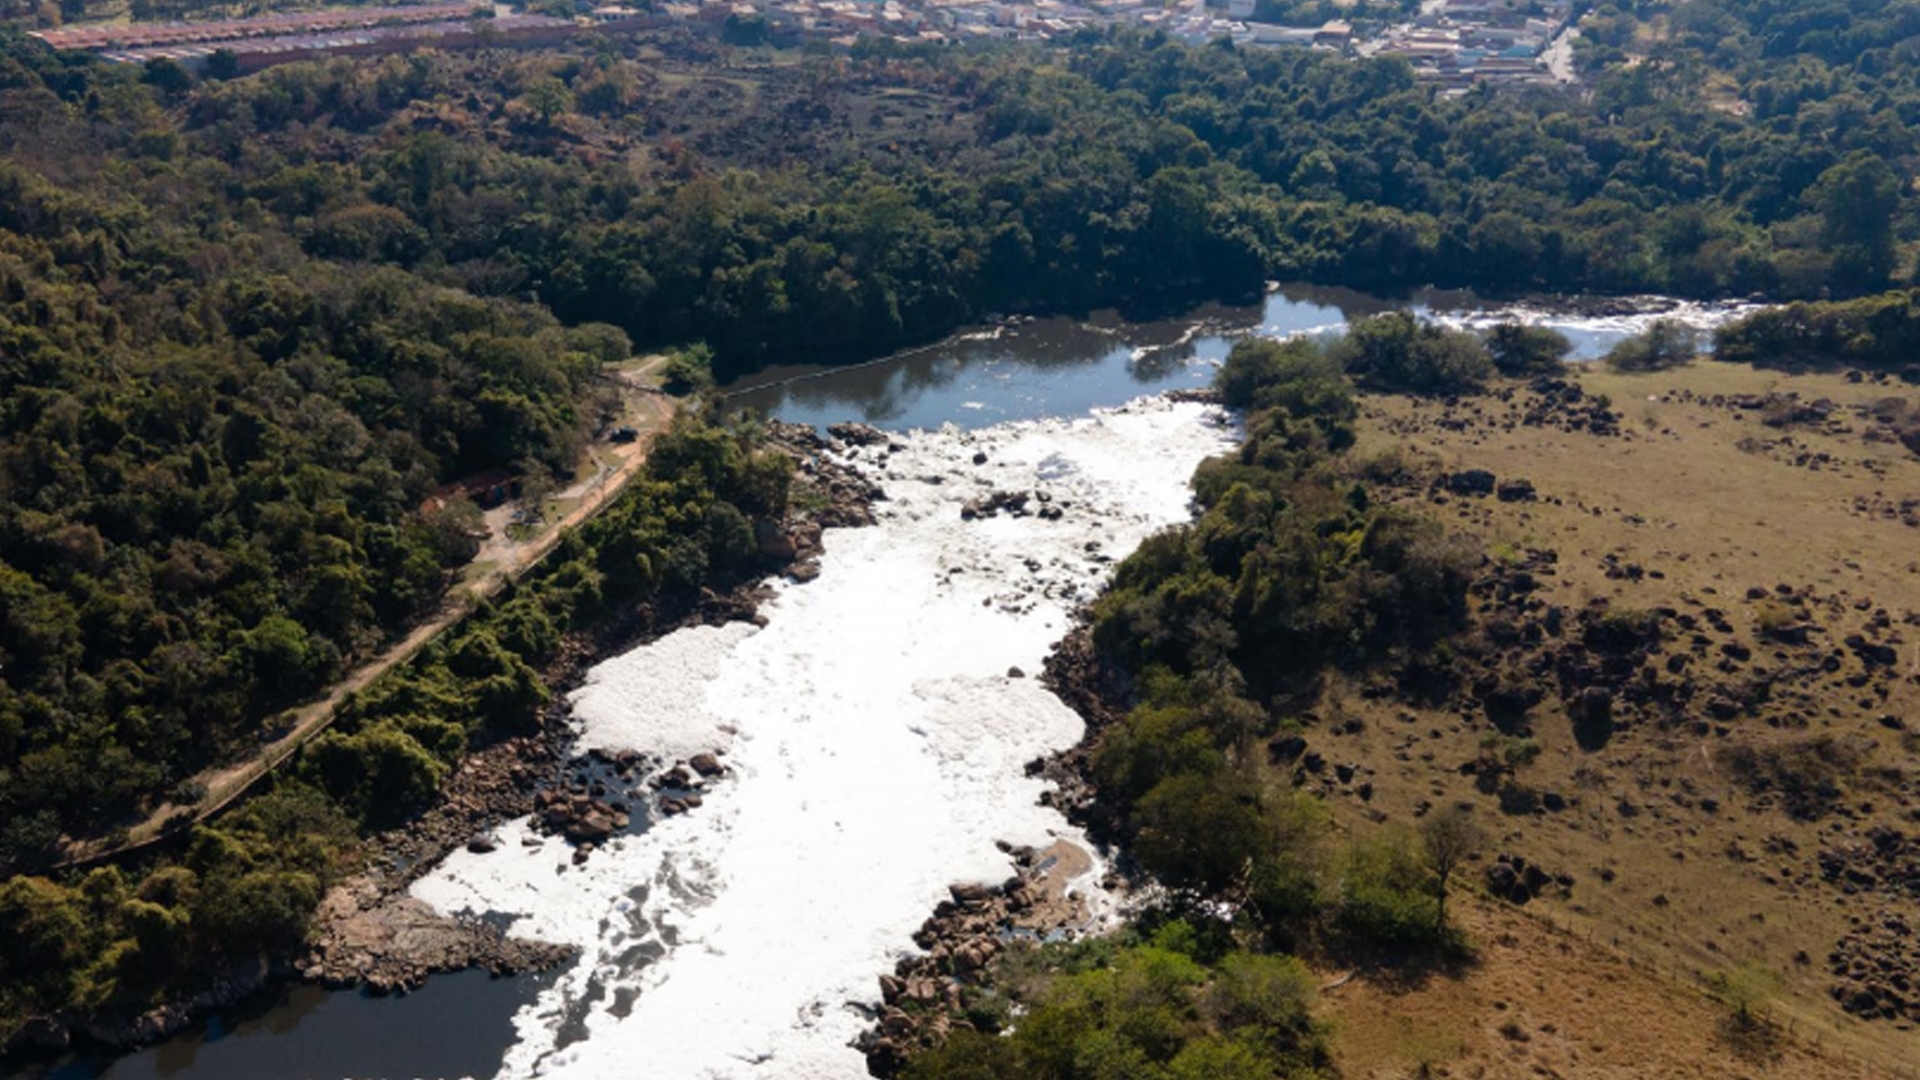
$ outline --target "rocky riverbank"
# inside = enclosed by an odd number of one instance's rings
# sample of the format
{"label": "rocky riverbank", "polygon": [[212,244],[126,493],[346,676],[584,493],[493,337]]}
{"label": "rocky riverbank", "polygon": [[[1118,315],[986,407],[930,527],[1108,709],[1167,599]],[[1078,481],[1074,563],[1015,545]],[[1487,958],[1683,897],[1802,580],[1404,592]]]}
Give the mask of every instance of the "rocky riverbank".
{"label": "rocky riverbank", "polygon": [[[557,794],[588,796],[592,791],[610,764],[590,755],[573,759],[567,697],[596,662],[687,626],[763,620],[757,609],[770,594],[762,574],[772,572],[806,581],[816,574],[822,528],[869,525],[878,488],[818,450],[828,445],[809,428],[775,423],[771,442],[796,459],[794,513],[785,522],[763,524],[758,533],[762,566],[749,576],[685,593],[658,597],[571,637],[541,676],[554,695],[537,720],[534,734],[506,739],[473,752],[445,782],[437,803],[410,822],[364,842],[361,871],[332,887],[315,913],[307,950],[296,958],[246,962],[214,974],[203,990],[129,1017],[50,1016],[31,1022],[0,1047],[0,1058],[57,1053],[86,1042],[118,1050],[159,1042],[212,1010],[233,1006],[281,982],[295,978],[334,988],[365,987],[377,993],[410,991],[434,974],[479,967],[497,975],[547,969],[572,957],[574,949],[512,938],[481,919],[449,917],[406,895],[412,883],[455,849],[487,850],[500,824],[554,806]],[[584,811],[579,822],[560,822],[552,831],[589,853],[595,838]],[[660,795],[663,813],[683,812],[699,805],[698,795],[676,789]],[[673,762],[661,774],[674,777]]]}
{"label": "rocky riverbank", "polygon": [[[614,761],[596,753],[573,757],[569,697],[595,663],[688,626],[747,621],[765,624],[758,607],[771,595],[758,572],[740,581],[642,605],[572,639],[543,677],[555,693],[539,719],[539,734],[505,740],[471,755],[444,785],[440,802],[411,823],[371,841],[367,869],[334,887],[320,906],[309,951],[294,966],[300,976],[333,987],[363,985],[377,992],[411,990],[435,973],[482,967],[497,975],[547,969],[572,957],[572,948],[510,938],[497,927],[479,919],[446,916],[406,894],[409,885],[454,850],[492,851],[494,831],[505,821],[534,814],[547,832],[575,845],[575,862],[582,862],[614,833],[627,830],[642,813],[622,799],[645,799],[643,791],[617,788],[649,771],[661,814],[683,813],[701,805],[696,789],[724,768],[710,755],[695,755],[687,762],[651,763],[634,754]],[[877,488],[819,451],[828,445],[809,427],[774,423],[772,441],[796,459],[795,505],[806,508],[783,523],[763,522],[757,533],[765,565],[804,582],[817,574],[822,528],[870,525]]]}
{"label": "rocky riverbank", "polygon": [[[1019,871],[998,887],[953,886],[950,900],[939,905],[913,939],[926,953],[900,960],[892,974],[879,977],[884,1005],[859,1043],[873,1077],[895,1077],[916,1052],[941,1044],[952,1031],[975,1026],[966,1014],[972,997],[993,985],[992,961],[1006,950],[1076,933],[1096,922],[1083,897],[1070,887],[1095,869],[1090,855],[1077,845],[1061,841],[1047,849],[1007,848]],[[1054,786],[1041,798],[1103,846],[1113,840],[1119,811],[1102,800],[1091,775],[1090,754],[1106,730],[1123,716],[1129,691],[1122,675],[1098,659],[1087,623],[1081,622],[1048,654],[1041,682],[1086,721],[1086,736],[1075,746],[1027,765],[1029,774],[1045,777]],[[1120,872],[1107,867],[1099,884],[1105,891],[1124,894],[1129,885]]]}
{"label": "rocky riverbank", "polygon": [[895,1076],[915,1052],[941,1044],[952,1031],[975,1026],[964,1014],[975,990],[991,985],[991,962],[1006,949],[1086,930],[1096,917],[1075,885],[1096,868],[1088,852],[1072,842],[1060,841],[1041,851],[1030,847],[1005,848],[1020,869],[1000,886],[956,885],[912,939],[926,953],[900,960],[892,973],[878,978],[883,1004],[857,1046],[865,1055],[870,1073],[878,1078]]}

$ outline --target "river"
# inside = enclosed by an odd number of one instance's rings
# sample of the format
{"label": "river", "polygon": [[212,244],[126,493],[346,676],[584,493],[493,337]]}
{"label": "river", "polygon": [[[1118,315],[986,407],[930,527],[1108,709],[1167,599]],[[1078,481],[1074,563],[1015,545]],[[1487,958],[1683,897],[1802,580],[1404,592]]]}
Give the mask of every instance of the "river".
{"label": "river", "polygon": [[1455,327],[1484,328],[1506,319],[1551,327],[1570,338],[1574,361],[1593,361],[1658,318],[1670,317],[1705,331],[1755,308],[1740,302],[1704,304],[1655,298],[1582,304],[1545,301],[1492,303],[1465,291],[1421,290],[1397,301],[1338,287],[1284,284],[1272,286],[1262,304],[1206,305],[1176,318],[1128,323],[1112,313],[1022,321],[962,333],[939,343],[854,368],[773,367],[730,386],[729,403],[789,421],[820,425],[853,418],[890,429],[936,428],[947,422],[970,428],[1050,416],[1075,416],[1143,394],[1209,385],[1215,368],[1239,337],[1337,333],[1352,319],[1401,308]]}
{"label": "river", "polygon": [[535,1000],[552,978],[496,979],[476,970],[434,979],[415,994],[381,998],[351,991],[332,992],[308,985],[283,986],[234,1008],[223,1010],[155,1046],[124,1055],[77,1054],[21,1066],[5,1074],[9,1080],[339,1080],[351,1077],[485,1077],[493,1075],[513,1037],[510,1020],[517,1010]]}
{"label": "river", "polygon": [[[1003,881],[1012,866],[996,844],[1080,843],[1083,837],[1037,799],[1043,787],[1022,766],[1080,739],[1081,721],[1030,677],[1112,564],[1151,532],[1188,516],[1187,478],[1200,459],[1228,445],[1232,432],[1216,409],[1137,397],[1206,383],[1236,337],[1334,332],[1351,318],[1402,305],[1449,324],[1481,326],[1510,316],[1562,329],[1589,360],[1663,312],[1709,328],[1741,309],[1656,303],[1636,312],[1581,316],[1539,306],[1499,309],[1464,294],[1427,292],[1397,304],[1345,290],[1281,286],[1257,306],[1208,306],[1177,319],[1130,324],[1109,316],[1012,321],[851,370],[773,369],[734,387],[730,403],[820,426],[853,417],[902,433],[893,452],[861,459],[887,496],[872,528],[829,531],[820,577],[809,585],[780,584],[766,624],[687,629],[598,665],[572,700],[580,750],[631,748],[680,758],[718,749],[728,767],[694,812],[653,822],[576,867],[564,846],[510,822],[494,854],[457,853],[416,885],[415,894],[443,908],[510,919],[516,932],[580,946],[581,961],[557,974],[513,981],[454,975],[398,1000],[293,988],[150,1049],[116,1059],[71,1057],[9,1073],[6,1080],[265,1080],[546,1075],[637,1080],[863,1077],[862,1057],[848,1046],[878,1000],[876,977],[912,948],[910,936],[955,881]],[[960,506],[989,490],[1043,490],[1061,515],[962,520]],[[1097,863],[1077,885],[1096,920],[1108,910]]]}

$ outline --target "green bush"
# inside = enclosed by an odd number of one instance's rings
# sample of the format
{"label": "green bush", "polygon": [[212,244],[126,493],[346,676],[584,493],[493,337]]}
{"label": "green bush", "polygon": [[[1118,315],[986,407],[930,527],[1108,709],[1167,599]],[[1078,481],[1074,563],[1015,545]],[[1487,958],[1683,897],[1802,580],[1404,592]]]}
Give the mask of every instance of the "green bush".
{"label": "green bush", "polygon": [[1359,384],[1380,390],[1431,395],[1474,393],[1481,389],[1495,370],[1486,345],[1476,335],[1421,321],[1408,312],[1394,311],[1353,321],[1344,337],[1333,345],[1330,353]]}
{"label": "green bush", "polygon": [[674,351],[661,370],[663,385],[671,393],[683,395],[705,393],[714,389],[713,352],[705,343],[696,343]]}
{"label": "green bush", "polygon": [[1646,330],[1617,344],[1605,356],[1605,361],[1613,370],[1625,373],[1638,373],[1668,370],[1691,362],[1698,354],[1699,335],[1697,330],[1671,319],[1659,319],[1650,324]]}
{"label": "green bush", "polygon": [[[1326,1064],[1322,1030],[1311,1020],[1312,978],[1298,961],[1228,950],[1214,966],[1162,945],[1135,943],[1109,952],[1109,963],[1096,967],[1073,966],[1049,975],[1033,986],[1009,1033],[998,1038],[960,1031],[942,1045],[912,1058],[904,1075],[911,1080],[1274,1080],[1311,1074]],[[1176,921],[1156,935],[1156,941],[1194,941]]]}
{"label": "green bush", "polygon": [[1548,327],[1533,326],[1512,322],[1503,322],[1485,331],[1483,338],[1495,369],[1503,375],[1518,377],[1556,373],[1561,371],[1572,348],[1572,343],[1566,336]]}
{"label": "green bush", "polygon": [[1402,954],[1433,949],[1446,944],[1447,934],[1435,877],[1402,837],[1386,836],[1356,844],[1349,856],[1343,873],[1336,924],[1345,942],[1361,950]]}

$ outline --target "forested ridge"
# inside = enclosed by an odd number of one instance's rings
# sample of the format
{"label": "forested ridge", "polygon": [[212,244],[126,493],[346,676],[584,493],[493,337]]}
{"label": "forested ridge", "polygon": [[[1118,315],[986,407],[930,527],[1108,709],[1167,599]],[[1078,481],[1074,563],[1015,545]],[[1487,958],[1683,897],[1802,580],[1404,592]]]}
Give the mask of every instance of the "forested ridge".
{"label": "forested ridge", "polygon": [[[1897,45],[1838,68],[1811,56],[1740,68],[1732,86],[1682,38],[1660,43],[1645,64],[1597,75],[1592,92],[1436,96],[1397,61],[1355,62],[1303,51],[1191,47],[1121,29],[1057,49],[929,50],[876,42],[845,58],[814,54],[774,67],[745,65],[752,92],[673,77],[627,41],[606,41],[575,54],[394,59],[290,66],[231,83],[190,86],[177,70],[156,72],[137,116],[102,98],[88,69],[63,69],[50,91],[120,133],[115,155],[215,174],[314,256],[402,264],[481,295],[533,295],[567,322],[616,321],[643,347],[709,339],[725,372],[799,352],[820,360],[867,354],[936,335],[985,313],[1248,291],[1266,277],[1386,288],[1431,284],[1524,289],[1801,297],[1874,291],[1905,275],[1914,222],[1899,174],[1916,152],[1904,111],[1916,97]],[[46,94],[15,93],[12,128],[68,127]],[[55,172],[73,132],[24,157]],[[911,110],[898,125],[883,118],[894,105]]]}
{"label": "forested ridge", "polygon": [[[201,80],[168,63],[118,68],[0,33],[0,864],[44,867],[61,834],[100,833],[254,742],[278,715],[419,617],[472,552],[471,511],[423,509],[440,486],[484,469],[564,478],[600,421],[593,375],[634,351],[710,342],[723,375],[780,359],[849,360],[940,335],[982,315],[1246,293],[1277,277],[1388,289],[1418,285],[1790,297],[1867,294],[1907,280],[1914,241],[1911,49],[1890,30],[1856,55],[1822,37],[1657,35],[1626,11],[1642,63],[1596,75],[1592,93],[1434,95],[1397,62],[1180,44],[1123,29],[1056,46],[937,51],[872,42],[847,55],[726,52],[699,38],[589,40],[576,49],[292,64],[237,81]],[[364,697],[271,796],[191,838],[184,864],[55,881],[21,875],[0,890],[0,1028],[48,1011],[131,1009],[191,980],[191,956],[288,949],[353,836],[417,808],[473,739],[523,726],[546,691],[536,672],[563,632],[654,589],[691,585],[746,558],[751,519],[779,512],[785,477],[743,435],[693,425],[667,441],[648,485],[554,559],[551,576]],[[1407,597],[1381,591],[1434,564],[1423,528],[1370,507],[1339,474],[1340,390],[1274,408],[1263,376],[1246,460],[1209,467],[1199,531],[1149,545],[1102,612],[1110,646],[1175,677],[1152,683],[1163,717],[1207,714],[1190,680],[1269,670],[1212,639],[1164,641],[1152,628],[1224,596],[1264,634],[1392,652]],[[1259,569],[1280,542],[1340,572],[1305,584]],[[1143,850],[1151,850],[1157,776],[1111,762],[1141,799]],[[1141,568],[1156,558],[1181,587],[1162,591]],[[1387,383],[1401,376],[1363,359],[1353,375]],[[1163,871],[1208,881],[1208,860]],[[1223,706],[1273,691],[1255,678]]]}

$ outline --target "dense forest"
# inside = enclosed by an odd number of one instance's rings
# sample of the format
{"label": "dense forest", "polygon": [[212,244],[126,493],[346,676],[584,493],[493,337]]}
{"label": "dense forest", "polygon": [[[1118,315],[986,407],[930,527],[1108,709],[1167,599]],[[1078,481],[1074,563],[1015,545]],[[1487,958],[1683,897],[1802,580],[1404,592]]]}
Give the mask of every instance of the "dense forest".
{"label": "dense forest", "polygon": [[350,699],[338,720],[255,798],[210,826],[195,826],[180,853],[147,857],[137,869],[106,866],[59,881],[23,874],[0,883],[0,1046],[33,1017],[136,1013],[157,1000],[197,991],[208,980],[261,954],[283,957],[298,949],[324,890],[353,865],[352,847],[367,831],[391,826],[424,807],[470,746],[532,731],[552,689],[543,673],[568,634],[646,599],[694,591],[756,567],[753,521],[778,517],[786,506],[791,459],[760,447],[755,429],[728,430],[689,416],[657,439],[646,470],[609,509],[566,537],[536,575],[481,609],[411,662]]}
{"label": "dense forest", "polygon": [[[1776,62],[1739,85],[1751,104],[1677,58],[1599,75],[1589,97],[1561,93],[1436,95],[1397,61],[1355,62],[1307,51],[1185,47],[1157,36],[1116,29],[1055,49],[939,50],[875,43],[839,59],[818,55],[773,71],[723,124],[687,117],[686,84],[635,58],[631,41],[603,41],[582,55],[444,57],[290,66],[231,83],[194,86],[176,71],[148,72],[150,108],[129,116],[91,84],[126,76],[63,64],[53,84],[22,73],[8,82],[44,87],[22,134],[76,103],[147,152],[224,176],[313,256],[406,265],[481,295],[535,297],[567,323],[615,321],[642,347],[709,339],[725,373],[799,351],[827,359],[872,353],[933,336],[985,313],[1244,292],[1270,277],[1388,289],[1433,283],[1507,292],[1533,289],[1797,297],[1874,292],[1907,273],[1914,222],[1899,175],[1917,152],[1901,110],[1916,98],[1904,66],[1832,68],[1787,92]],[[855,105],[882,90],[920,102],[930,123],[918,130],[862,130]]]}
{"label": "dense forest", "polygon": [[[850,360],[937,336],[992,312],[1078,309],[1249,293],[1273,277],[1392,289],[1417,285],[1804,298],[1866,296],[1912,276],[1915,71],[1898,9],[1857,5],[1858,23],[1797,24],[1778,11],[1703,4],[1654,13],[1603,6],[1593,40],[1641,62],[1618,70],[1597,50],[1591,93],[1434,93],[1402,63],[1180,43],[1125,29],[1055,45],[943,50],[869,42],[847,54],[733,49],[698,37],[591,39],[567,50],[304,62],[229,81],[56,53],[0,28],[0,865],[44,868],[64,835],[100,835],[256,741],[275,718],[429,610],[473,550],[472,508],[423,509],[441,486],[484,469],[564,478],[601,422],[594,377],[608,361],[706,340],[723,377],[778,359]],[[1147,678],[1149,711],[1102,755],[1146,858],[1171,880],[1213,884],[1245,838],[1275,827],[1245,791],[1188,803],[1154,791],[1232,777],[1232,727],[1284,691],[1298,664],[1411,661],[1445,626],[1457,572],[1443,537],[1373,505],[1342,451],[1351,409],[1346,380],[1429,391],[1487,378],[1478,346],[1392,320],[1355,334],[1338,354],[1250,353],[1229,366],[1227,393],[1252,413],[1245,451],[1202,472],[1203,521],[1146,547],[1101,607],[1102,644]],[[785,480],[741,436],[693,427],[669,439],[652,481],[556,560],[551,582],[504,605],[364,699],[268,798],[193,836],[179,866],[0,884],[0,1027],[47,1008],[127,1006],[173,984],[193,947],[285,948],[354,832],[405,816],[474,738],[524,724],[544,691],[536,672],[560,632],[646,590],[691,582],[740,559],[743,522],[779,511]],[[1763,352],[1818,337],[1832,353],[1845,310],[1873,322],[1880,356],[1899,351],[1905,311],[1805,307],[1722,342]],[[1198,805],[1222,813],[1218,852],[1155,846],[1164,811]],[[1290,870],[1272,866],[1276,905]]]}

